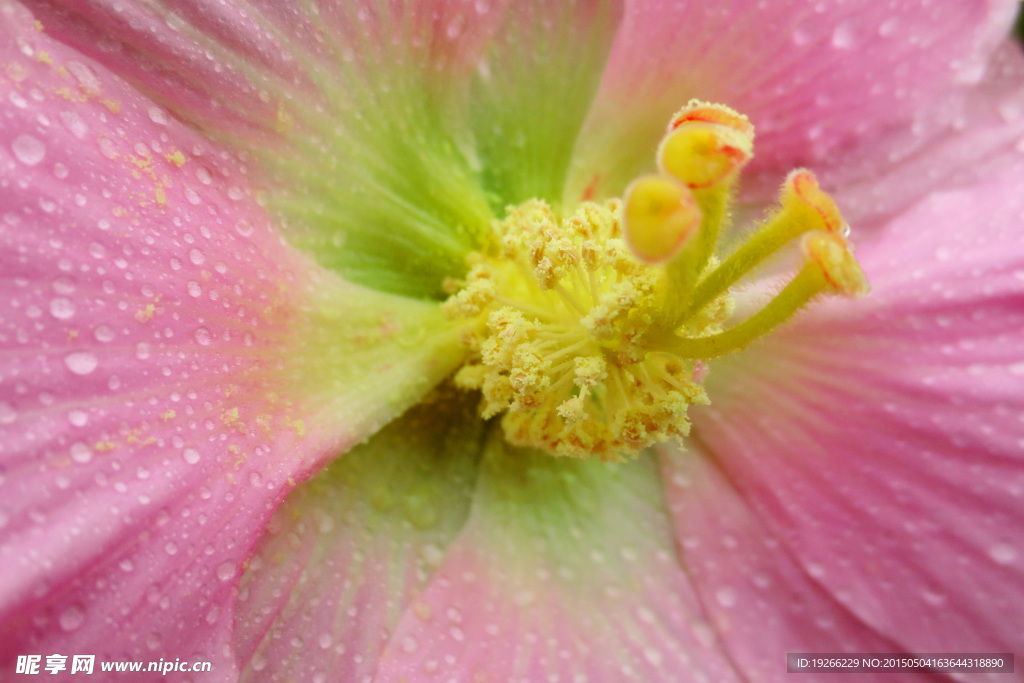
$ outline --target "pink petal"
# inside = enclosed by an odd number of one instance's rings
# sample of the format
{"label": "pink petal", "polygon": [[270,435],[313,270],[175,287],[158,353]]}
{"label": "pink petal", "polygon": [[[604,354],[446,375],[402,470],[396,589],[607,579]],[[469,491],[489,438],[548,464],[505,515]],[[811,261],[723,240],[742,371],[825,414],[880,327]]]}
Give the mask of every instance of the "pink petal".
{"label": "pink petal", "polygon": [[1007,652],[1019,647],[1024,629],[1024,323],[1024,249],[1020,185],[1024,164],[1019,163],[976,187],[934,194],[896,219],[879,241],[858,252],[875,290],[866,300],[825,302],[755,348],[715,365],[708,383],[711,407],[693,413],[695,432],[766,528],[812,579],[869,628],[909,652]]}
{"label": "pink petal", "polygon": [[235,618],[235,639],[245,680],[331,680],[360,681],[373,674],[388,638],[415,593],[420,591],[444,555],[443,551],[466,522],[479,454],[482,422],[476,417],[475,396],[465,394],[418,406],[292,494],[273,519],[245,573]]}
{"label": "pink petal", "polygon": [[561,459],[522,451],[508,452],[497,434],[484,456],[469,522],[447,553],[444,562],[402,618],[381,660],[376,680],[458,681],[486,680],[641,681],[738,680],[677,561],[653,463],[648,459],[622,467]]}
{"label": "pink petal", "polygon": [[559,200],[574,142],[598,84],[620,12],[614,0],[561,3],[463,0],[382,2],[378,0],[300,5],[267,1],[251,3],[190,0],[170,7],[138,2],[74,2],[37,9],[47,31],[107,65],[183,119],[251,152],[255,172],[266,191],[266,200],[293,244],[312,253],[320,263],[367,287],[418,297],[440,297],[444,277],[464,271],[464,256],[485,234],[495,213],[530,196]]}
{"label": "pink petal", "polygon": [[6,667],[14,655],[33,651],[80,652],[151,659],[185,657],[212,660],[218,675],[227,678],[234,667],[229,641],[230,607],[243,563],[278,501],[303,477],[407,408],[461,359],[456,330],[450,330],[435,306],[364,291],[323,272],[285,245],[251,196],[242,166],[225,151],[192,133],[99,66],[34,30],[27,14],[6,6],[0,12],[0,89],[5,106],[0,124],[0,477],[0,663]]}
{"label": "pink petal", "polygon": [[1017,161],[1024,147],[1024,52],[1016,40],[1009,40],[996,51],[988,65],[984,78],[976,87],[955,93],[934,106],[923,109],[913,125],[892,129],[874,141],[872,152],[859,158],[844,156],[841,164],[828,166],[820,178],[832,189],[845,217],[858,230],[882,224],[932,191],[978,183]]}
{"label": "pink petal", "polygon": [[[786,653],[900,652],[899,646],[879,635],[855,617],[800,565],[737,493],[714,464],[714,454],[703,450],[699,441],[693,441],[685,453],[666,449],[660,454],[666,492],[678,535],[681,558],[727,651],[748,681],[783,681],[792,679],[786,668]],[[934,677],[903,674],[900,681],[934,680]]]}
{"label": "pink petal", "polygon": [[579,165],[569,188],[573,198],[586,187],[601,194],[615,194],[632,178],[652,164],[652,153],[671,113],[692,97],[725,103],[750,116],[757,129],[756,156],[749,173],[765,172],[776,183],[792,167],[809,165],[818,169],[861,156],[871,157],[876,137],[891,127],[909,125],[910,119],[946,90],[979,80],[989,55],[1010,28],[1019,4],[1013,0],[976,0],[951,4],[916,0],[895,4],[881,0],[853,3],[834,0],[809,4],[802,0],[675,3],[663,0],[629,3],[599,95],[578,148]]}

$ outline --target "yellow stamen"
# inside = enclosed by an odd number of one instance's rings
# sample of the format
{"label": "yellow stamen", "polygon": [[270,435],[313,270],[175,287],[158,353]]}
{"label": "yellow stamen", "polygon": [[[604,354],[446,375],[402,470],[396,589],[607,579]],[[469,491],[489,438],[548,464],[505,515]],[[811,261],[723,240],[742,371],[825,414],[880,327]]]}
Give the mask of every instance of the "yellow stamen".
{"label": "yellow stamen", "polygon": [[797,169],[789,174],[780,193],[781,208],[756,232],[727,258],[696,287],[685,307],[682,318],[695,313],[769,256],[800,235],[813,230],[823,230],[840,234],[848,228],[833,200],[821,190],[814,175],[805,169]]}
{"label": "yellow stamen", "polygon": [[[688,407],[709,402],[702,386],[706,360],[740,350],[777,327],[819,295],[864,296],[869,286],[845,239],[848,228],[834,202],[807,169],[791,171],[780,192],[779,209],[741,245],[723,258],[718,252],[738,172],[752,157],[753,128],[747,118],[724,106],[692,101],[674,116],[658,152],[659,174],[642,176],[629,185],[622,202],[584,203],[569,216],[557,216],[547,204],[533,199],[508,210],[506,218],[494,225],[494,240],[485,251],[471,255],[466,281],[445,283],[451,296],[443,307],[450,317],[470,320],[464,339],[470,359],[454,378],[457,386],[481,391],[483,418],[500,416],[507,440],[518,445],[539,448],[556,455],[620,460],[660,441],[681,439],[689,432]],[[735,308],[728,289],[775,252],[798,240],[805,265],[764,308],[740,322],[727,326]]]}

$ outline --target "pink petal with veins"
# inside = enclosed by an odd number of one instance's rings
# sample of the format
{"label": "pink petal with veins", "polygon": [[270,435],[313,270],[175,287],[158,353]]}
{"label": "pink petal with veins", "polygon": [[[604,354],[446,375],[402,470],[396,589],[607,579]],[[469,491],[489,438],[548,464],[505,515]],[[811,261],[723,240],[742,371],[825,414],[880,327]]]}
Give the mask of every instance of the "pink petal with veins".
{"label": "pink petal with veins", "polygon": [[[444,320],[434,306],[402,302],[340,282],[285,245],[249,192],[243,165],[221,148],[197,136],[99,66],[33,29],[30,16],[7,7],[1,13],[0,86],[6,106],[0,124],[0,467],[0,615],[0,662],[31,651],[82,652],[145,659],[185,657],[212,660],[218,677],[231,677],[231,605],[244,562],[270,514],[288,490],[337,453],[368,435],[420,397],[459,360],[458,343],[449,358],[421,322]],[[396,359],[394,348],[408,331],[422,346]]]}
{"label": "pink petal with veins", "polygon": [[1008,33],[1019,4],[1014,0],[974,0],[949,4],[915,0],[896,3],[880,0],[852,4],[836,0],[810,4],[801,0],[762,2],[743,0],[708,2],[630,1],[602,85],[577,151],[581,162],[569,190],[587,187],[596,176],[601,182],[599,194],[616,193],[633,176],[650,165],[649,150],[654,148],[670,115],[690,98],[724,103],[750,116],[757,130],[756,155],[747,175],[768,174],[767,191],[792,167],[809,166],[821,171],[862,155],[873,159],[875,137],[892,127],[905,125],[941,93],[980,80],[991,52]]}
{"label": "pink petal with veins", "polygon": [[[826,301],[747,352],[716,363],[707,383],[711,407],[693,411],[694,433],[773,538],[809,577],[865,626],[907,652],[1007,652],[1019,648],[1024,619],[1024,420],[1024,247],[1019,179],[1024,168],[1020,162],[970,188],[935,193],[898,217],[876,241],[857,252],[874,289],[863,301]],[[675,508],[717,504],[713,489],[673,495]],[[732,647],[753,653],[758,647],[740,633]],[[786,592],[767,595],[785,613]],[[716,582],[707,579],[701,590],[711,600]],[[690,522],[678,517],[682,533],[692,533]]]}

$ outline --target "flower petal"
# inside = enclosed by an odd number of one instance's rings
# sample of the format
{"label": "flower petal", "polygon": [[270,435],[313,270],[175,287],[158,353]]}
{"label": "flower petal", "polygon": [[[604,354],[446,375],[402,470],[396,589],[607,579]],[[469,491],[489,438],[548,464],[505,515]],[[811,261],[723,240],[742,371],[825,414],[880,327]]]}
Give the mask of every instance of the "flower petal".
{"label": "flower petal", "polygon": [[470,519],[427,587],[404,615],[381,661],[376,680],[556,680],[623,681],[737,680],[731,664],[724,658],[682,568],[678,565],[653,463],[649,458],[624,466],[555,458],[539,453],[508,450],[496,429],[485,452]]}
{"label": "flower petal", "polygon": [[1018,41],[1006,41],[993,55],[984,78],[975,88],[954,93],[936,106],[922,110],[912,125],[891,130],[874,141],[872,154],[860,156],[845,155],[842,164],[832,165],[821,175],[822,181],[835,189],[834,195],[846,219],[859,230],[879,226],[932,191],[970,185],[984,180],[1019,160],[1019,152],[1024,152],[1024,53]]}
{"label": "flower petal", "polygon": [[1019,191],[1024,164],[1019,163],[978,186],[933,195],[897,218],[878,242],[857,252],[875,289],[865,300],[823,303],[749,352],[716,364],[707,384],[711,407],[693,412],[694,431],[766,526],[807,573],[867,626],[910,652],[1011,651],[1019,645],[1024,622],[1024,367],[1024,244],[1021,240],[1024,204]]}
{"label": "flower petal", "polygon": [[388,3],[371,0],[324,5],[192,0],[171,5],[134,2],[69,2],[56,9],[44,4],[37,11],[46,31],[110,67],[183,119],[249,153],[267,205],[277,213],[291,241],[354,282],[418,297],[440,296],[443,277],[464,271],[464,253],[476,244],[492,217],[486,199],[463,150],[469,145],[458,115],[469,77],[466,63],[480,52],[483,37],[501,14],[488,12],[479,20],[473,1]]}
{"label": "flower petal", "polygon": [[444,556],[443,552],[467,519],[481,444],[482,423],[476,416],[475,397],[449,389],[433,401],[416,407],[295,492],[275,515],[245,573],[235,617],[235,638],[245,678],[255,680],[361,680],[373,674],[378,658],[402,613]]}
{"label": "flower petal", "polygon": [[836,0],[809,5],[802,0],[675,3],[662,0],[628,3],[623,26],[617,38],[602,85],[578,147],[578,165],[567,189],[573,199],[583,193],[614,194],[651,165],[651,155],[672,112],[692,97],[726,104],[750,116],[758,131],[757,152],[750,172],[764,171],[776,183],[791,168],[810,165],[817,171],[830,163],[846,163],[851,156],[871,156],[875,138],[890,127],[909,121],[941,92],[980,79],[991,51],[1008,33],[1019,4],[1014,0],[984,0],[935,4],[927,0],[892,3],[881,0],[852,4]]}
{"label": "flower petal", "polygon": [[534,198],[555,202],[560,201],[575,141],[598,85],[622,11],[619,0],[575,0],[568,2],[519,1],[507,3],[503,23],[499,26],[476,73],[470,98],[470,117],[485,186],[495,194],[495,209],[499,212],[506,206]]}
{"label": "flower petal", "polygon": [[[783,658],[785,653],[902,652],[901,647],[876,633],[852,614],[808,573],[729,483],[714,463],[714,454],[705,452],[699,440],[693,440],[685,453],[663,448],[660,456],[667,497],[677,531],[684,565],[730,658],[749,681],[790,681]],[[915,676],[904,672],[899,681],[935,680],[934,675]]]}
{"label": "flower petal", "polygon": [[0,12],[0,49],[0,94],[6,104],[0,120],[0,495],[0,663],[29,651],[86,652],[150,659],[188,657],[213,660],[218,674],[228,677],[233,665],[228,639],[231,599],[241,566],[272,510],[296,482],[406,409],[460,362],[458,331],[446,323],[437,306],[368,291],[318,270],[310,260],[285,245],[250,195],[245,177],[226,152],[186,129],[99,66],[35,30],[28,14],[6,5]]}

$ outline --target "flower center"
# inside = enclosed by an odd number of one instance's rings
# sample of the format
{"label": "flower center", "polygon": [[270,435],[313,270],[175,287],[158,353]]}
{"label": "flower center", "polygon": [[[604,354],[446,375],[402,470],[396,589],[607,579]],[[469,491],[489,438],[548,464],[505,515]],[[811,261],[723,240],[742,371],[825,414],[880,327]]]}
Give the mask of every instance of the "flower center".
{"label": "flower center", "polygon": [[[485,250],[471,254],[466,280],[445,283],[452,295],[444,305],[447,315],[472,322],[464,338],[471,355],[454,380],[459,387],[481,390],[484,419],[503,414],[502,426],[509,442],[565,456],[620,460],[658,442],[683,438],[689,431],[688,406],[709,403],[702,385],[708,359],[741,349],[779,324],[820,294],[864,295],[868,286],[845,238],[848,229],[832,199],[820,189],[812,173],[803,169],[790,172],[780,194],[780,207],[739,246],[721,258],[716,252],[729,215],[729,202],[740,170],[752,156],[753,129],[746,118],[726,107],[693,101],[674,116],[658,151],[659,173],[638,178],[627,188],[624,198],[580,205],[571,215],[560,216],[538,199],[508,209],[506,217],[494,225],[494,238]],[[804,267],[761,310],[736,323],[731,288],[764,259],[799,238]]]}

